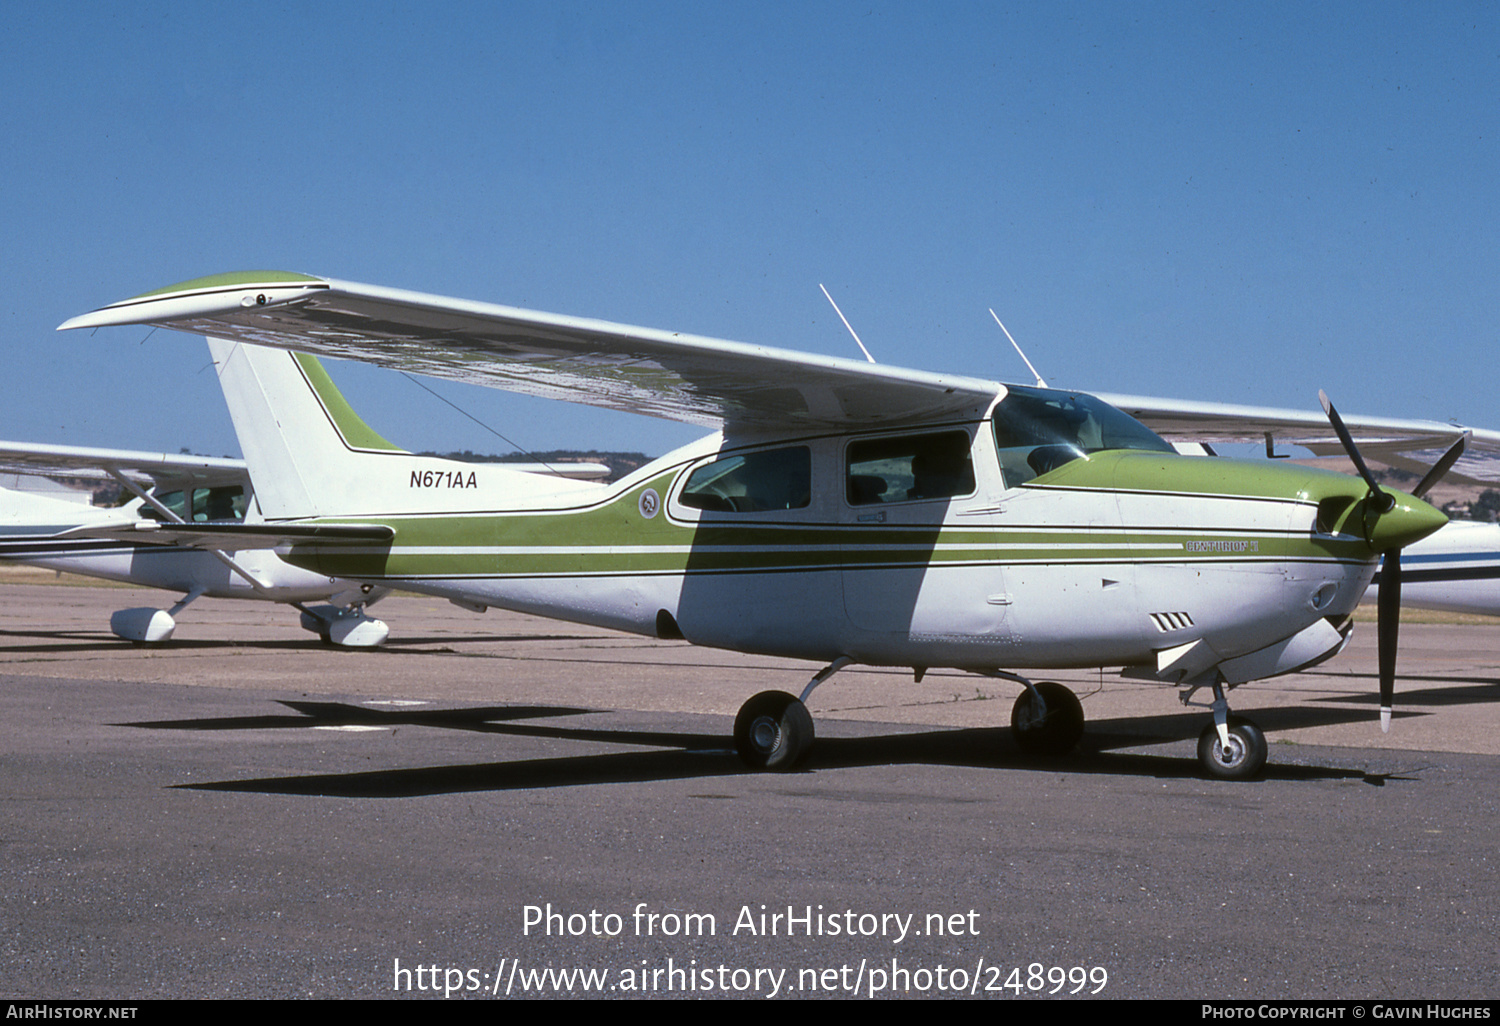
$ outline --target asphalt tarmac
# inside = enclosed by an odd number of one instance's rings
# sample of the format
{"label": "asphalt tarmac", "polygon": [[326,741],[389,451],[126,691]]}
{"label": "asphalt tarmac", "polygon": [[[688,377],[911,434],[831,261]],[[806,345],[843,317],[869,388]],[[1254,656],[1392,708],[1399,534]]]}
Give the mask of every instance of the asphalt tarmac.
{"label": "asphalt tarmac", "polygon": [[1079,692],[1090,726],[1078,753],[1061,761],[1028,761],[1013,746],[1007,724],[1018,686],[962,674],[845,670],[809,699],[820,738],[804,771],[782,776],[745,773],[729,747],[733,713],[751,693],[772,687],[798,692],[818,666],[712,651],[493,611],[478,616],[434,599],[394,596],[374,609],[393,629],[385,650],[327,649],[283,607],[202,600],[183,614],[171,645],[134,648],[107,633],[109,611],[171,598],[124,589],[15,583],[0,590],[0,918],[0,996],[17,999],[334,998],[971,996],[1010,1001],[1104,998],[1411,1000],[1500,996],[1500,818],[1500,624],[1404,626],[1397,720],[1387,736],[1375,721],[1373,624],[1320,670],[1233,691],[1234,711],[1255,717],[1272,742],[1267,772],[1245,784],[1204,780],[1194,754],[1207,711],[1181,708],[1173,692],[1093,671],[1049,675]]}

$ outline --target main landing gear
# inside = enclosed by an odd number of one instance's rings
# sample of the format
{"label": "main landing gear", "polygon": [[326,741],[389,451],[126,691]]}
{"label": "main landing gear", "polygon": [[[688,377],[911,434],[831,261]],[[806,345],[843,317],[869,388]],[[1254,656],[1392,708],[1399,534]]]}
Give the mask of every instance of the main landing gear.
{"label": "main landing gear", "polygon": [[812,718],[804,703],[793,695],[778,691],[765,691],[754,696],[743,705],[736,718],[734,733],[736,751],[748,767],[776,771],[786,771],[795,768],[810,748],[815,736]]}
{"label": "main landing gear", "polygon": [[[749,768],[785,772],[797,768],[811,748],[815,738],[814,722],[804,702],[815,688],[853,661],[843,656],[814,676],[799,697],[778,690],[758,693],[741,707],[734,725],[735,750]],[[1081,702],[1069,688],[1051,681],[1033,682],[1005,671],[989,670],[983,675],[1014,681],[1025,687],[1013,706],[1011,721],[1012,737],[1024,754],[1037,757],[1060,757],[1074,750],[1084,732],[1084,715]],[[1221,685],[1214,684],[1213,721],[1201,734],[1198,745],[1198,757],[1207,774],[1218,779],[1241,780],[1253,777],[1263,769],[1268,753],[1266,738],[1258,726],[1246,718],[1230,715]],[[1186,706],[1195,688],[1180,697]]]}
{"label": "main landing gear", "polygon": [[1055,682],[1043,681],[1027,687],[1017,699],[1013,707],[1011,722],[1012,735],[1017,745],[1028,755],[1050,757],[1066,755],[1076,746],[1084,731],[1084,716],[1080,700],[1071,690]]}
{"label": "main landing gear", "polygon": [[1011,721],[1012,736],[1019,748],[1027,755],[1038,757],[1057,757],[1070,753],[1081,738],[1084,731],[1084,715],[1081,702],[1071,690],[1057,682],[1044,681],[1034,683],[1021,675],[998,670],[979,671],[985,676],[1008,680],[1023,685],[1024,689],[1013,706]]}
{"label": "main landing gear", "polygon": [[813,677],[799,698],[780,691],[759,692],[742,706],[735,720],[734,737],[736,751],[749,768],[775,771],[790,771],[800,763],[810,749],[815,737],[813,722],[804,702],[815,688],[852,662],[848,657],[840,657]]}

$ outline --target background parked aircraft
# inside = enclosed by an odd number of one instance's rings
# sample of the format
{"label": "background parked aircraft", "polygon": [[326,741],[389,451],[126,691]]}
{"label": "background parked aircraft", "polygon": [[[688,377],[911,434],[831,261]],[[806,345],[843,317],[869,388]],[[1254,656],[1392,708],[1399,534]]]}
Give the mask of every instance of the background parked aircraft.
{"label": "background parked aircraft", "polygon": [[[1500,617],[1500,524],[1483,522],[1453,520],[1433,535],[1407,548],[1403,553],[1401,602],[1403,606]],[[1369,593],[1371,600],[1378,597],[1382,574],[1377,573]]]}
{"label": "background parked aircraft", "polygon": [[[389,627],[364,611],[390,590],[293,566],[257,540],[253,544],[222,546],[216,538],[169,541],[150,528],[178,522],[193,525],[251,525],[262,522],[245,462],[238,459],[0,441],[0,473],[73,477],[118,483],[129,491],[128,502],[106,509],[49,495],[0,487],[0,560],[183,593],[182,598],[168,609],[141,607],[118,610],[110,619],[111,631],[125,640],[154,643],[170,640],[180,612],[199,597],[255,599],[284,603],[301,611],[300,625],[336,645],[366,648],[385,643]],[[525,463],[507,465],[528,473],[597,477],[609,472],[604,465],[588,463],[544,465]],[[427,469],[472,470],[472,465],[432,458]]]}
{"label": "background parked aircraft", "polygon": [[[182,593],[182,598],[168,609],[140,607],[119,610],[111,616],[110,630],[125,640],[155,643],[171,639],[180,611],[201,597],[258,599],[289,604],[302,611],[302,625],[340,646],[367,647],[385,642],[387,626],[362,611],[388,591],[292,566],[267,548],[218,549],[155,541],[150,527],[174,522],[190,524],[241,524],[258,520],[249,476],[242,460],[0,441],[0,471],[90,477],[116,480],[133,494],[125,504],[107,509],[23,491],[0,489],[0,559]],[[122,527],[141,540],[107,536],[108,531]]]}

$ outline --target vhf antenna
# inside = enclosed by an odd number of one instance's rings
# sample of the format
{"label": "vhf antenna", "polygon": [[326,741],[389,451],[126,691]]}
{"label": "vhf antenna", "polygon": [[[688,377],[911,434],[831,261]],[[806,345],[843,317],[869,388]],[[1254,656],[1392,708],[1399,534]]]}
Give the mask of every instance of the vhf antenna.
{"label": "vhf antenna", "polygon": [[846,328],[851,334],[868,361],[873,364],[877,362],[864,345],[825,287],[820,282],[819,286],[823,293],[835,310]]}
{"label": "vhf antenna", "polygon": [[1036,380],[1036,387],[1045,389],[1049,387],[1041,376],[1036,370],[1009,332],[991,307],[989,312],[1028,368]]}

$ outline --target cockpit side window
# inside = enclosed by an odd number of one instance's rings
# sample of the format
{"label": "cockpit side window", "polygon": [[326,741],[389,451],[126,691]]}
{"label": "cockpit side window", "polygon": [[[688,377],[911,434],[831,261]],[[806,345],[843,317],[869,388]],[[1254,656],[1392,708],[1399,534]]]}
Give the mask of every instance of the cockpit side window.
{"label": "cockpit side window", "polygon": [[243,521],[246,505],[243,487],[239,486],[223,486],[194,491],[194,520],[199,522],[206,521]]}
{"label": "cockpit side window", "polygon": [[[154,498],[184,522],[232,521],[237,522],[243,521],[247,502],[243,487],[237,485],[153,493]],[[159,520],[164,519],[160,513],[149,504],[141,505],[140,514],[144,517]]]}
{"label": "cockpit side window", "polygon": [[806,445],[728,456],[699,467],[691,473],[679,496],[679,501],[686,506],[706,511],[739,513],[800,509],[810,505],[811,489],[811,467],[810,450]]}
{"label": "cockpit side window", "polygon": [[1087,394],[1008,386],[1006,397],[994,408],[993,426],[998,454],[1007,487],[1015,487],[1076,459],[1101,451],[1121,449],[1174,452],[1170,445],[1131,416]]}
{"label": "cockpit side window", "polygon": [[[179,490],[165,493],[153,493],[154,498],[179,518],[185,520],[190,519],[185,515],[186,503],[190,497],[185,491]],[[165,519],[159,511],[153,506],[146,504],[141,507],[142,516],[152,519],[161,520]]]}
{"label": "cockpit side window", "polygon": [[846,499],[853,506],[932,499],[945,499],[972,494],[976,486],[970,455],[970,437],[965,431],[951,431],[938,433],[875,439],[850,443],[847,453]]}

